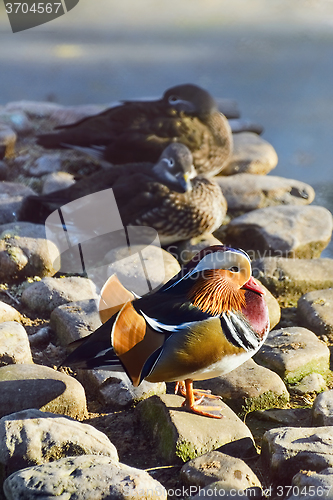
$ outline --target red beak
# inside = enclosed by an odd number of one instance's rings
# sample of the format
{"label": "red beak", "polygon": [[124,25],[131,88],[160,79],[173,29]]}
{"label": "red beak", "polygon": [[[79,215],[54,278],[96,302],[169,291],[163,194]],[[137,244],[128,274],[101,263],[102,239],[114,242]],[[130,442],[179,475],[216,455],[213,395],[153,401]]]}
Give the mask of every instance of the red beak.
{"label": "red beak", "polygon": [[265,295],[265,290],[258,284],[256,282],[252,276],[251,276],[249,280],[244,284],[242,288],[245,289],[249,290],[258,294],[262,296]]}

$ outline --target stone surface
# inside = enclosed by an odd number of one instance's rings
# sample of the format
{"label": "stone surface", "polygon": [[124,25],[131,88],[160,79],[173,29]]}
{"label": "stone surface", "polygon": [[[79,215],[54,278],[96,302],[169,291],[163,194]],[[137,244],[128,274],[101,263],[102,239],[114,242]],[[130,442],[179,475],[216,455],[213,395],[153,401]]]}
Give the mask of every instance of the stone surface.
{"label": "stone surface", "polygon": [[272,479],[280,485],[289,484],[293,476],[301,470],[321,471],[327,467],[333,467],[333,438],[332,427],[328,426],[313,428],[282,427],[278,429],[272,429],[264,433],[262,444],[262,455],[263,463],[267,465]]}
{"label": "stone surface", "polygon": [[329,467],[319,472],[309,471],[302,471],[298,473],[293,477],[292,482],[293,489],[292,490],[292,494],[287,500],[293,500],[305,498],[311,498],[315,500],[333,500],[333,468]]}
{"label": "stone surface", "polygon": [[63,107],[57,104],[48,102],[43,102],[24,100],[19,101],[15,101],[7,103],[4,108],[5,112],[10,112],[19,111],[27,114],[28,116],[45,118],[49,116],[56,110]]}
{"label": "stone surface", "polygon": [[276,423],[291,427],[292,426],[299,427],[297,426],[310,427],[312,421],[311,412],[311,408],[289,408],[287,409],[270,409],[262,411],[258,411],[253,415],[258,419]]}
{"label": "stone surface", "polygon": [[189,460],[228,443],[248,437],[253,439],[249,429],[228,406],[221,402],[217,403],[223,407],[223,419],[215,419],[188,412],[181,406],[184,400],[182,397],[174,395],[163,395],[161,396],[154,396],[140,403],[136,408],[145,433],[153,440],[161,457],[171,463],[177,463]]}
{"label": "stone surface", "polygon": [[[147,246],[132,245],[129,253],[128,247],[121,247],[113,249],[105,255],[104,260],[105,265],[89,270],[89,276],[99,288],[103,285],[109,276],[116,274],[123,286],[128,289],[141,296],[149,292],[149,287],[147,281],[148,276],[152,291],[153,290],[165,283],[180,271],[180,266],[177,260],[168,252],[156,246],[151,245]],[[103,271],[103,276],[100,275],[102,269]]]}
{"label": "stone surface", "polygon": [[11,128],[6,124],[0,121],[0,146],[5,146],[5,157],[11,157],[14,155],[16,140],[17,140],[17,136],[13,129]]}
{"label": "stone surface", "polygon": [[297,307],[297,311],[301,324],[313,331],[318,335],[326,335],[331,340],[333,340],[333,311],[332,307],[333,301],[333,288],[309,292],[304,295],[298,300]]}
{"label": "stone surface", "polygon": [[321,393],[316,398],[313,404],[312,410],[312,414],[313,424],[317,426],[329,426],[327,425],[333,426],[333,390],[329,390]]}
{"label": "stone surface", "polygon": [[319,393],[327,389],[325,378],[321,374],[317,373],[311,373],[303,378],[302,380],[292,387],[293,392],[302,395],[306,395],[310,393]]}
{"label": "stone surface", "polygon": [[268,369],[256,364],[252,358],[228,374],[211,379],[196,382],[196,387],[208,390],[211,390],[212,394],[220,395],[223,399],[235,412],[246,413],[256,410],[262,410],[274,407],[280,407],[285,405],[289,400],[289,394],[281,378],[275,373]]}
{"label": "stone surface", "polygon": [[287,384],[295,384],[311,373],[316,373],[327,374],[329,367],[330,351],[326,344],[318,339],[314,333],[302,327],[290,327],[285,329],[274,330],[270,332],[264,344],[258,353],[254,357],[256,362],[278,373]]}
{"label": "stone surface", "polygon": [[174,257],[178,259],[181,265],[183,265],[190,261],[195,255],[208,246],[215,245],[221,245],[221,241],[215,237],[211,234],[203,234],[201,236],[184,241],[177,244],[170,245],[167,249]]}
{"label": "stone surface", "polygon": [[8,321],[0,323],[0,367],[12,364],[33,363],[28,336],[24,327],[16,321]]}
{"label": "stone surface", "polygon": [[78,500],[167,500],[167,495],[165,489],[159,482],[150,477],[147,472],[113,461],[110,457],[85,455],[80,457],[65,458],[50,463],[24,469],[13,474],[7,478],[4,484],[4,489],[7,499],[40,498],[49,499],[53,498],[66,499],[72,498]]}
{"label": "stone surface", "polygon": [[222,190],[228,205],[228,211],[239,211],[246,212],[270,206],[283,205],[305,205],[309,204],[314,200],[315,194],[314,189],[306,183],[296,180],[273,176],[241,174],[230,176],[218,176],[215,178]]}
{"label": "stone surface", "polygon": [[79,370],[78,374],[78,378],[86,390],[94,394],[103,403],[103,407],[111,409],[116,408],[118,409],[133,404],[157,394],[163,394],[167,391],[165,382],[155,383],[144,381],[137,387],[134,387],[126,373],[99,369],[94,370]]}
{"label": "stone surface", "polygon": [[273,146],[253,132],[242,132],[234,135],[234,146],[232,158],[227,166],[223,170],[223,175],[231,175],[241,173],[265,175],[277,166],[278,160],[277,154]]}
{"label": "stone surface", "polygon": [[57,307],[64,304],[93,298],[97,299],[98,295],[96,293],[94,284],[90,280],[81,277],[51,278],[47,277],[31,285],[24,290],[21,300],[30,310],[39,312],[50,313]]}
{"label": "stone surface", "polygon": [[293,259],[273,257],[265,257],[252,262],[253,275],[277,297],[284,297],[290,300],[298,298],[302,295],[312,290],[320,290],[326,288],[333,287],[333,259],[326,258],[318,259]]}
{"label": "stone surface", "polygon": [[30,408],[34,408],[59,414],[58,413],[77,418],[83,418],[86,414],[86,400],[84,390],[81,384],[74,378],[45,366],[30,364],[13,364],[0,368],[0,417],[19,411]]}
{"label": "stone surface", "polygon": [[26,222],[14,222],[0,226],[0,279],[4,281],[16,279],[20,279],[31,276],[40,276],[40,277],[53,275],[56,271],[53,267],[53,263],[59,255],[57,247],[51,242],[45,239],[45,226]]}
{"label": "stone surface", "polygon": [[94,331],[102,324],[98,312],[96,302],[93,298],[76,302],[67,303],[57,307],[51,312],[51,327],[56,333],[58,342],[62,345],[66,346],[72,342],[86,336]]}
{"label": "stone surface", "polygon": [[227,227],[226,236],[226,243],[243,249],[249,252],[251,257],[258,257],[275,256],[293,258],[317,258],[330,241],[332,233],[332,215],[325,207],[311,206],[284,206],[263,208],[249,212],[233,219]]}
{"label": "stone surface", "polygon": [[42,190],[42,194],[44,195],[58,190],[67,188],[75,183],[74,176],[68,172],[58,171],[47,175],[44,181]]}
{"label": "stone surface", "polygon": [[15,321],[20,322],[21,318],[20,312],[15,309],[15,308],[4,302],[0,301],[0,323],[8,321]]}
{"label": "stone surface", "polygon": [[259,135],[263,133],[264,129],[263,126],[251,120],[241,118],[239,119],[230,119],[228,120],[233,134],[243,132],[253,132]]}
{"label": "stone surface", "polygon": [[50,119],[58,125],[66,125],[74,123],[88,116],[94,115],[100,113],[108,107],[100,105],[88,104],[89,105],[65,106],[60,106],[51,113]]}
{"label": "stone surface", "polygon": [[237,490],[237,488],[225,488],[223,482],[217,481],[203,488],[191,486],[193,491],[199,490],[195,496],[191,496],[189,500],[202,500],[202,498],[209,498],[215,500],[220,500],[222,497],[227,498],[231,498],[234,500],[244,500],[244,498],[250,498],[253,500],[258,500],[262,499],[266,492],[269,494],[269,490],[267,489],[263,491],[259,487],[255,487],[249,488],[245,490]]}
{"label": "stone surface", "polygon": [[261,483],[255,474],[245,462],[237,458],[231,457],[223,453],[216,451],[211,451],[187,462],[181,469],[180,476],[183,482],[187,485],[191,485],[199,487],[205,487],[213,482],[220,481],[221,485],[224,489],[235,488],[238,490],[243,490],[247,488],[256,486],[261,487]]}
{"label": "stone surface", "polygon": [[54,153],[50,154],[46,154],[37,158],[34,163],[29,169],[29,174],[37,177],[54,172],[61,170],[62,165],[61,154],[59,153]]}
{"label": "stone surface", "polygon": [[15,132],[19,135],[24,136],[32,132],[33,132],[33,126],[31,122],[27,117],[26,114],[20,111],[14,111],[10,112],[1,110],[0,113],[0,122],[1,122],[7,125]]}
{"label": "stone surface", "polygon": [[[0,159],[0,181],[4,181],[7,179],[9,172],[9,168],[5,161],[1,161]],[[1,146],[0,149],[1,151]],[[1,155],[0,157],[1,159]]]}
{"label": "stone surface", "polygon": [[5,224],[10,223],[17,220],[23,203],[26,197],[35,194],[33,190],[23,184],[11,182],[0,182],[0,224]]}
{"label": "stone surface", "polygon": [[63,417],[55,414],[34,409],[28,409],[5,416],[0,419],[0,474],[2,480],[22,468],[54,461],[67,456],[90,455],[103,455],[109,457],[114,461],[118,461],[118,452],[107,436],[90,425],[81,423],[67,417]]}

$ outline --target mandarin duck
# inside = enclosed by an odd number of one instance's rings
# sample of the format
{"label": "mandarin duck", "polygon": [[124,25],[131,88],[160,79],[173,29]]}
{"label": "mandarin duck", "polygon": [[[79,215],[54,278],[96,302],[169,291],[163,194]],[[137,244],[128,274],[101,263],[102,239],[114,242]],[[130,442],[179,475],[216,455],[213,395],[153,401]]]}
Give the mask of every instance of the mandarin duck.
{"label": "mandarin duck", "polygon": [[232,150],[232,134],[228,121],[222,113],[218,111],[217,105],[211,95],[203,89],[195,85],[185,84],[168,89],[161,99],[153,101],[125,101],[120,105],[110,108],[99,114],[87,117],[73,124],[55,127],[59,132],[44,134],[37,136],[37,143],[46,148],[55,148],[77,146],[85,148],[91,148],[102,147],[102,153],[103,159],[113,164],[121,164],[133,162],[156,162],[167,145],[173,142],[180,142],[186,145],[192,152],[195,166],[198,173],[212,176],[220,172],[229,160]]}
{"label": "mandarin duck", "polygon": [[251,265],[249,257],[244,251],[218,245],[209,247],[200,252],[175,276],[159,289],[137,299],[120,284],[112,276],[101,291],[101,300],[104,304],[101,314],[103,325],[87,337],[79,341],[80,345],[67,358],[62,365],[86,369],[102,368],[112,370],[123,368],[136,387],[144,380],[151,382],[181,382],[185,398],[184,406],[193,412],[210,417],[221,418],[221,406],[202,406],[202,398],[206,395],[205,391],[193,391],[193,381],[212,378],[228,373],[253,356],[262,345],[269,331],[268,309],[264,297],[264,291],[251,276]]}
{"label": "mandarin duck", "polygon": [[149,226],[157,230],[162,245],[166,245],[176,241],[190,238],[214,231],[221,225],[227,210],[227,204],[220,188],[215,181],[202,177],[197,176],[193,165],[191,153],[187,147],[180,143],[172,143],[164,151],[156,164],[132,164],[111,168],[106,171],[97,172],[77,182],[68,188],[47,194],[43,196],[32,196],[27,198],[23,205],[20,218],[34,222],[44,222],[49,214],[69,202],[95,192],[109,188],[113,190],[123,225]]}

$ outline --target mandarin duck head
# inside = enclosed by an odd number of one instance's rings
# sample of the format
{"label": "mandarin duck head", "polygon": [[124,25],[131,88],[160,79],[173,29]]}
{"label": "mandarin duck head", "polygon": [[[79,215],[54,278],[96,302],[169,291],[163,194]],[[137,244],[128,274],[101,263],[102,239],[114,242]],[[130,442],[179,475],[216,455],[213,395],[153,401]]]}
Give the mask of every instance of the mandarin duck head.
{"label": "mandarin duck head", "polygon": [[192,84],[183,84],[171,88],[166,91],[163,96],[162,101],[165,105],[165,106],[178,112],[184,112],[189,115],[197,116],[198,118],[203,119],[208,116],[217,111],[217,105],[214,99],[207,91],[196,85]]}
{"label": "mandarin duck head", "polygon": [[173,143],[166,147],[166,148],[161,155],[157,163],[154,165],[153,170],[154,175],[157,180],[168,187],[173,191],[181,193],[189,192],[192,189],[191,180],[197,176],[196,171],[193,165],[193,158],[189,149],[181,143]]}

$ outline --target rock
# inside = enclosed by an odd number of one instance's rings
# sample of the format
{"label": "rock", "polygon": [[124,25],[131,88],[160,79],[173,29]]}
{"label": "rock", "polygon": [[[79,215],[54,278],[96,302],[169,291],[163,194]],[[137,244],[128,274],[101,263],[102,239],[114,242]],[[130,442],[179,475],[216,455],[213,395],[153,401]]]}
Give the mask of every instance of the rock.
{"label": "rock", "polygon": [[81,384],[74,378],[45,366],[30,364],[17,364],[5,366],[0,368],[0,417],[19,411],[30,408],[34,408],[55,413],[59,413],[80,419],[86,416],[86,400],[84,390]]}
{"label": "rock", "polygon": [[214,179],[218,182],[227,201],[229,212],[238,211],[246,212],[271,206],[284,205],[305,205],[309,204],[314,200],[315,194],[314,190],[311,186],[300,181],[274,176],[243,174],[228,176],[218,176]]}
{"label": "rock", "polygon": [[34,409],[28,409],[5,416],[0,419],[0,477],[2,481],[11,474],[23,468],[54,461],[67,456],[90,455],[104,455],[118,462],[118,452],[107,436],[90,425],[81,423],[67,417],[63,417],[55,414]]}
{"label": "rock", "polygon": [[56,333],[58,342],[62,345],[66,346],[72,342],[86,336],[96,330],[102,324],[98,312],[96,302],[94,299],[87,299],[85,300],[64,304],[53,309],[50,319],[51,319],[51,327]]}
{"label": "rock", "polygon": [[262,459],[269,469],[271,479],[275,482],[280,485],[290,484],[292,477],[301,470],[321,471],[327,467],[333,467],[333,441],[332,426],[314,428],[282,427],[278,429],[272,429],[264,433],[262,444]]}
{"label": "rock", "polygon": [[301,327],[291,327],[283,329],[275,330],[270,332],[264,344],[258,353],[254,357],[256,362],[278,373],[285,383],[290,384],[295,384],[311,373],[327,374],[329,369],[330,352],[327,346],[321,341],[317,337],[313,332]]}
{"label": "rock", "polygon": [[40,276],[40,277],[53,275],[56,271],[53,267],[53,262],[60,256],[57,247],[51,242],[45,239],[45,229],[44,225],[34,224],[26,222],[15,222],[0,226],[0,279],[7,281],[7,280],[20,279],[31,276]]}
{"label": "rock", "polygon": [[11,182],[0,182],[0,225],[10,223],[18,219],[21,208],[26,197],[36,194],[33,190],[23,184]]}
{"label": "rock", "polygon": [[88,279],[80,277],[54,278],[48,277],[34,283],[25,289],[21,298],[22,302],[32,311],[37,311],[43,313],[50,313],[57,307],[64,304],[84,300],[88,300],[92,298],[97,299],[98,297],[94,284]]}
{"label": "rock", "polygon": [[93,393],[103,404],[103,408],[116,409],[131,405],[154,395],[163,394],[167,391],[165,382],[155,383],[144,381],[137,387],[134,387],[126,373],[99,369],[93,370],[78,370],[78,378],[87,391]]}
{"label": "rock", "polygon": [[277,207],[269,207],[255,210],[235,218],[228,224],[226,235],[226,242],[232,246],[240,247],[248,252],[252,258],[258,257],[275,256],[293,258],[314,258],[319,257],[322,251],[329,243],[332,233],[332,215],[326,208],[317,206],[281,206]]}
{"label": "rock", "polygon": [[180,271],[180,266],[177,260],[171,254],[157,246],[150,245],[146,246],[132,245],[129,252],[128,247],[121,247],[113,249],[105,255],[106,270],[102,278],[100,276],[100,271],[104,266],[89,270],[89,276],[99,288],[109,277],[115,273],[125,288],[132,291],[138,295],[142,296],[150,291],[147,281],[147,277],[153,290],[165,283]]}
{"label": "rock", "polygon": [[54,153],[52,154],[46,154],[36,159],[34,163],[29,169],[29,174],[38,177],[47,174],[62,170],[61,169],[62,165],[61,153]]}
{"label": "rock", "polygon": [[322,375],[318,373],[311,373],[303,378],[302,380],[292,387],[293,392],[300,395],[306,395],[310,393],[319,393],[327,389],[326,381]]}
{"label": "rock", "polygon": [[294,493],[287,500],[296,500],[312,498],[314,500],[321,500],[325,497],[325,500],[333,500],[333,468],[329,467],[319,472],[310,471],[301,471],[294,476],[292,480],[292,488],[291,492]]}
{"label": "rock", "polygon": [[258,487],[247,488],[246,490],[238,490],[235,488],[225,488],[223,481],[217,481],[203,488],[193,486],[189,488],[195,491],[199,490],[197,495],[191,496],[189,500],[200,500],[206,497],[215,500],[220,500],[222,497],[227,498],[231,498],[234,500],[244,500],[244,498],[250,498],[253,500],[262,500],[263,497],[268,497],[271,489],[262,490]]}
{"label": "rock", "polygon": [[21,320],[21,316],[20,314],[15,308],[4,302],[0,301],[0,323],[10,321],[15,321],[20,322]]}
{"label": "rock", "polygon": [[59,107],[52,112],[50,118],[57,126],[60,125],[60,126],[67,125],[74,123],[88,116],[91,116],[99,113],[106,109],[106,107],[101,105],[95,105],[92,104],[88,105],[83,105],[73,106]]}
{"label": "rock", "polygon": [[59,172],[54,172],[46,176],[44,181],[42,190],[42,194],[45,195],[58,190],[67,188],[75,183],[74,176],[68,172],[58,171]]}
{"label": "rock", "polygon": [[28,336],[23,326],[15,321],[7,321],[0,323],[0,367],[12,364],[33,363]]}
{"label": "rock", "polygon": [[260,135],[262,134],[264,130],[263,126],[257,123],[247,119],[241,118],[239,119],[230,119],[228,120],[233,134],[239,133],[242,132],[252,132],[257,134]]}
{"label": "rock", "polygon": [[311,408],[290,408],[288,409],[270,409],[262,411],[258,411],[253,414],[256,419],[272,422],[286,426],[311,427]]}
{"label": "rock", "polygon": [[145,433],[156,445],[158,452],[163,459],[170,463],[177,463],[188,460],[233,441],[248,437],[253,439],[250,431],[228,406],[221,402],[217,403],[223,406],[223,419],[214,419],[187,412],[181,405],[185,399],[179,396],[167,394],[168,395],[154,396],[139,403],[136,409]]}
{"label": "rock", "polygon": [[175,244],[171,245],[167,248],[168,252],[176,258],[177,258],[181,265],[188,263],[193,257],[206,247],[214,245],[221,245],[221,241],[216,238],[211,234],[203,234],[201,236],[180,242],[179,244]]}
{"label": "rock", "polygon": [[[0,160],[0,181],[3,181],[7,179],[9,172],[9,168],[5,162]],[[1,150],[1,146],[0,148]]]}
{"label": "rock", "polygon": [[226,375],[206,380],[196,382],[196,387],[203,389],[210,390],[213,394],[221,396],[228,406],[238,413],[248,413],[257,410],[261,410],[274,407],[279,407],[284,406],[289,400],[289,394],[281,378],[275,373],[257,364],[251,359],[250,359]]}
{"label": "rock", "polygon": [[211,451],[187,462],[181,469],[180,476],[185,485],[201,487],[205,487],[213,482],[220,481],[220,485],[225,489],[229,489],[234,488],[238,490],[243,490],[247,488],[256,486],[261,487],[261,483],[255,474],[245,462],[237,458],[231,457],[223,453],[216,451]]}
{"label": "rock", "polygon": [[242,132],[234,135],[234,146],[232,158],[228,164],[223,170],[223,175],[230,175],[244,173],[264,175],[266,174],[276,167],[278,161],[278,157],[273,146],[253,132]]}
{"label": "rock", "polygon": [[68,500],[71,496],[77,500],[108,500],[112,499],[127,500],[167,500],[167,494],[163,486],[157,481],[151,478],[147,472],[116,462],[108,457],[92,455],[84,455],[78,457],[64,458],[50,463],[24,469],[9,476],[4,483],[4,491],[7,498],[15,499],[42,498],[48,499],[57,497],[65,499],[64,494]]}
{"label": "rock", "polygon": [[34,128],[32,124],[28,118],[27,118],[26,114],[20,111],[6,112],[8,111],[0,111],[0,122],[4,123],[10,127],[11,129],[19,135],[24,136],[32,132]]}
{"label": "rock", "polygon": [[298,300],[297,307],[297,311],[301,324],[308,328],[318,335],[326,335],[331,340],[333,340],[333,313],[332,309],[333,297],[333,288],[323,290],[313,291],[305,294]]}
{"label": "rock", "polygon": [[9,126],[4,123],[0,123],[0,146],[5,146],[5,157],[12,157],[14,154],[17,137],[16,133]]}
{"label": "rock", "polygon": [[24,100],[20,101],[16,101],[7,103],[4,108],[4,111],[9,113],[14,112],[21,112],[25,113],[29,116],[34,117],[46,118],[50,116],[54,111],[62,107],[60,105],[48,102],[39,102]]}
{"label": "rock", "polygon": [[253,275],[277,297],[283,297],[290,300],[298,298],[302,295],[309,291],[333,287],[333,259],[326,258],[318,259],[300,259],[292,260],[287,258],[269,257],[265,257],[252,262]]}
{"label": "rock", "polygon": [[333,426],[333,390],[329,390],[321,393],[316,398],[313,404],[312,410],[312,414],[313,424],[317,426]]}
{"label": "rock", "polygon": [[29,340],[30,344],[32,347],[36,347],[47,346],[50,342],[52,335],[52,330],[47,326],[48,327],[43,327],[33,334],[29,334]]}

